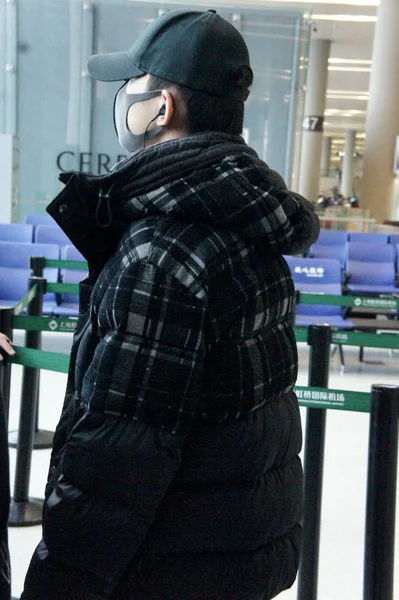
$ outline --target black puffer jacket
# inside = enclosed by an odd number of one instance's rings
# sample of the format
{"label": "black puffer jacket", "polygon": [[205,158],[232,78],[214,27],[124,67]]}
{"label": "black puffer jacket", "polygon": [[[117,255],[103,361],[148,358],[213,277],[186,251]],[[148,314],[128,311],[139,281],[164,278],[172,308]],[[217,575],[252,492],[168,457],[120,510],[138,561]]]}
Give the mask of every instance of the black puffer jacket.
{"label": "black puffer jacket", "polygon": [[8,530],[7,532],[10,500],[9,471],[8,442],[8,433],[2,395],[0,391],[0,600],[10,600],[11,589],[10,582],[10,565],[8,545]]}
{"label": "black puffer jacket", "polygon": [[82,285],[82,312],[73,350],[67,396],[55,439],[44,513],[43,539],[34,556],[27,576],[24,600],[96,599],[101,598],[148,600],[267,600],[294,583],[301,542],[302,472],[300,461],[301,429],[297,401],[292,390],[297,374],[296,343],[290,325],[295,294],[290,273],[282,254],[303,251],[318,236],[318,222],[309,203],[286,190],[280,178],[271,172],[240,139],[215,134],[197,136],[156,145],[131,157],[106,177],[90,177],[80,174],[70,176],[66,187],[49,209],[90,263],[90,280]]}

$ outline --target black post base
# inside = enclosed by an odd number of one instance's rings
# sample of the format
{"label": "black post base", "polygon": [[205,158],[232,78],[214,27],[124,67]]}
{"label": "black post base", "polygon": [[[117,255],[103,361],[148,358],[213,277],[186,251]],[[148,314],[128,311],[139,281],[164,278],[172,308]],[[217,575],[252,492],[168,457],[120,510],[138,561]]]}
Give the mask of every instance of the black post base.
{"label": "black post base", "polygon": [[30,498],[25,502],[16,502],[11,498],[10,511],[8,523],[9,527],[19,527],[40,525],[42,521],[43,499]]}
{"label": "black post base", "polygon": [[[50,449],[52,448],[54,432],[46,430],[40,430],[40,429],[34,432],[34,442],[33,449]],[[16,448],[18,440],[18,431],[13,431],[9,433],[8,444],[10,448]]]}

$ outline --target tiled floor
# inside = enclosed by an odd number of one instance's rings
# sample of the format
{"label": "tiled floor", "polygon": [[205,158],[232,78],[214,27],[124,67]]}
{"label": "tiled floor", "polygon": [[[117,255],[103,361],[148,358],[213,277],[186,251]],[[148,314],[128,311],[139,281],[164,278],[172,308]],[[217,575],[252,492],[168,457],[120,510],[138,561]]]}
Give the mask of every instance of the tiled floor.
{"label": "tiled floor", "polygon": [[[327,427],[319,580],[319,600],[362,600],[362,589],[366,479],[367,461],[368,428],[369,416],[364,414],[333,411],[328,412]],[[344,373],[340,372],[338,353],[331,362],[330,375],[330,388],[369,391],[372,383],[384,383],[399,384],[399,351],[392,355],[386,350],[365,350],[366,363],[359,364],[356,348],[344,348],[347,365]],[[41,536],[40,527],[10,528],[10,544],[13,574],[13,595],[18,598],[22,589],[24,576],[33,550]],[[59,417],[66,377],[58,373],[43,372],[41,381],[40,428],[53,430]],[[49,459],[49,450],[35,450],[33,455],[30,493],[32,497],[42,497]],[[16,429],[18,425],[21,376],[22,368],[15,366],[13,370],[13,381],[10,420],[10,429]],[[44,334],[43,349],[67,353],[71,337],[67,334]],[[307,385],[308,350],[305,344],[300,344],[300,368],[299,385]],[[279,596],[283,600],[296,600],[296,586]],[[397,571],[395,577],[396,598],[399,598],[399,559],[396,559]],[[15,466],[15,450],[10,450],[12,477]],[[399,525],[396,536],[397,557],[399,554]],[[16,339],[16,343],[20,343],[22,339]]]}

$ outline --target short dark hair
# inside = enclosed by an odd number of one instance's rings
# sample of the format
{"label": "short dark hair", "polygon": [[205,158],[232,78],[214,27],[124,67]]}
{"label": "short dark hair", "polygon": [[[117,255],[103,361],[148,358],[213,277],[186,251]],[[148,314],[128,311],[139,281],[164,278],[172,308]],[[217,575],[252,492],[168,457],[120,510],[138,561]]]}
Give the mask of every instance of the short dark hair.
{"label": "short dark hair", "polygon": [[[227,98],[211,95],[205,92],[194,90],[185,86],[178,84],[151,75],[147,84],[147,91],[151,91],[161,89],[167,89],[171,87],[177,88],[181,94],[185,103],[187,112],[186,116],[187,120],[186,125],[189,133],[193,134],[217,131],[233,135],[239,135],[242,133],[244,114],[244,102]],[[238,72],[233,75],[234,83],[237,87],[247,89],[252,83],[253,76],[251,70],[243,66]]]}

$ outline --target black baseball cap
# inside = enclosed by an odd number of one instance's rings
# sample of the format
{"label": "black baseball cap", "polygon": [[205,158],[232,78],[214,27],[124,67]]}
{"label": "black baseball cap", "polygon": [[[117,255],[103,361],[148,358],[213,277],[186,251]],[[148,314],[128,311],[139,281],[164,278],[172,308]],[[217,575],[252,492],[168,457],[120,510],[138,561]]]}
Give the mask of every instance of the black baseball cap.
{"label": "black baseball cap", "polygon": [[153,21],[142,33],[128,51],[94,55],[88,61],[88,73],[95,79],[103,81],[121,81],[140,76],[148,73],[166,80],[217,96],[238,100],[245,101],[249,94],[249,89],[234,83],[234,75],[242,66],[251,69],[248,49],[242,36],[236,28],[213,10],[205,11],[192,11],[172,10]]}

